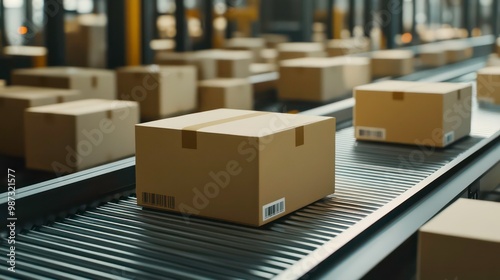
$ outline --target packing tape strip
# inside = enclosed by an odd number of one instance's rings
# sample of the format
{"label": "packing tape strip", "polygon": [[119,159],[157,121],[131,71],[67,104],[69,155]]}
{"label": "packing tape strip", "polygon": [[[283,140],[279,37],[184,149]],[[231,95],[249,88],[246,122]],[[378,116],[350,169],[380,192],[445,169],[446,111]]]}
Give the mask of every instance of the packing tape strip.
{"label": "packing tape strip", "polygon": [[[232,117],[218,120],[199,124],[185,127],[183,128],[181,133],[182,143],[182,148],[187,149],[197,149],[197,131],[204,128],[225,123],[246,119],[263,115],[272,114],[268,112],[256,112],[253,113]],[[295,146],[300,146],[304,145],[304,126],[300,126],[295,128]]]}

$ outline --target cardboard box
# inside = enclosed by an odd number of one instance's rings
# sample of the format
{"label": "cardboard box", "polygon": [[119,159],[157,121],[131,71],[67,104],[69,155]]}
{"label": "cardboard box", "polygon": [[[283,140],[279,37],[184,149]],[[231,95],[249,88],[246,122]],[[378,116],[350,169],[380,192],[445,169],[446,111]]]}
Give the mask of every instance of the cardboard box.
{"label": "cardboard box", "polygon": [[0,88],[2,88],[6,86],[5,80],[0,80]]}
{"label": "cardboard box", "polygon": [[302,58],[307,57],[326,57],[327,53],[325,51],[323,43],[299,43],[293,42],[295,43],[282,43],[277,46],[278,54],[278,61],[290,59]]}
{"label": "cardboard box", "polygon": [[370,43],[369,39],[362,37],[358,37],[360,38],[335,39],[327,41],[326,46],[328,56],[340,56],[359,53],[366,52],[370,50]]}
{"label": "cardboard box", "polygon": [[261,58],[263,63],[267,63],[276,64],[277,62],[278,55],[278,51],[275,49],[268,49],[270,48],[261,50],[260,55]]}
{"label": "cardboard box", "polygon": [[287,35],[279,34],[261,34],[260,37],[264,39],[266,44],[266,47],[269,48],[276,48],[278,44],[289,42],[289,39]]}
{"label": "cardboard box", "polygon": [[31,59],[31,64],[35,67],[45,67],[47,63],[47,50],[45,47],[33,46],[8,46],[3,48],[3,54],[7,56],[20,57],[26,57]]}
{"label": "cardboard box", "polygon": [[432,67],[439,67],[445,65],[447,62],[447,56],[445,50],[435,44],[431,44],[433,45],[429,45],[421,47],[419,52],[420,58],[422,65]]}
{"label": "cardboard box", "polygon": [[472,88],[470,84],[460,83],[434,83],[391,81],[359,86],[355,88],[354,122],[356,139],[363,140],[387,142],[426,146],[445,147],[470,133],[471,119]]}
{"label": "cardboard box", "polygon": [[467,199],[459,199],[420,228],[418,242],[417,279],[458,279],[462,280],[483,279],[500,279],[500,267],[497,262],[500,250],[500,220],[497,215],[500,211],[500,203],[496,202]]}
{"label": "cardboard box", "polygon": [[239,38],[231,38],[226,40],[225,44],[225,48],[232,50],[246,50],[251,52],[253,57],[253,62],[260,62],[262,61],[260,53],[266,46],[264,38],[253,38],[241,37]]}
{"label": "cardboard box", "polygon": [[28,108],[25,113],[26,164],[27,168],[49,171],[58,174],[70,173],[134,155],[134,125],[139,122],[139,108],[137,102],[96,99],[88,99],[59,104]]}
{"label": "cardboard box", "polygon": [[342,96],[347,93],[344,76],[344,68],[343,64],[340,60],[336,60],[320,58],[304,58],[284,61],[280,62],[280,74],[278,82],[278,94],[281,99],[313,101],[320,101],[318,102],[328,101]]}
{"label": "cardboard box", "polygon": [[477,72],[477,96],[478,100],[484,102],[497,105],[500,105],[500,67],[495,66],[493,67],[488,67],[481,69]]}
{"label": "cardboard box", "polygon": [[27,108],[64,102],[78,100],[81,96],[77,90],[69,90],[29,87],[14,86],[10,87],[3,87],[0,91],[0,131],[4,132],[0,138],[0,154],[17,157],[24,157],[24,112]]}
{"label": "cardboard box", "polygon": [[272,73],[277,71],[277,67],[275,64],[265,63],[253,63],[250,65],[250,69],[251,75],[256,75],[268,73]]}
{"label": "cardboard box", "polygon": [[224,78],[248,78],[250,75],[250,67],[252,60],[252,55],[250,51],[244,51],[222,50],[215,50],[211,51],[206,51],[207,56],[211,56],[216,60],[217,68],[217,77]]}
{"label": "cardboard box", "polygon": [[197,105],[196,68],[193,66],[166,66],[150,65],[148,66],[135,66],[125,67],[117,69],[117,86],[120,99],[125,100],[137,101],[140,105],[141,117],[147,120],[153,120],[183,113],[196,111]]}
{"label": "cardboard box", "polygon": [[473,54],[473,49],[471,46],[466,43],[456,42],[447,42],[442,44],[446,54],[447,62],[448,63],[453,63],[465,60],[471,58]]}
{"label": "cardboard box", "polygon": [[21,85],[41,87],[46,87],[66,89],[78,89],[84,98],[116,99],[116,89],[115,72],[110,70],[68,67],[46,67],[48,68],[24,69],[14,70],[12,76],[12,85]]}
{"label": "cardboard box", "polygon": [[253,110],[253,97],[252,86],[248,79],[226,79],[222,78],[220,79],[206,80],[198,82],[199,102],[199,110],[203,111],[221,108],[240,109]]}
{"label": "cardboard box", "polygon": [[371,68],[371,59],[366,57],[360,57],[345,56],[341,57],[329,58],[333,61],[337,61],[342,64],[344,68],[343,71],[344,75],[343,75],[345,87],[345,91],[352,91],[353,88],[360,85],[371,83],[372,79]]}
{"label": "cardboard box", "polygon": [[82,15],[79,15],[73,22],[69,21],[65,27],[66,31],[66,61],[67,65],[81,67],[106,68],[106,57],[107,45],[106,30],[107,20],[105,14],[86,14]]}
{"label": "cardboard box", "polygon": [[137,201],[140,206],[181,213],[188,222],[191,215],[205,217],[254,226],[261,226],[286,215],[334,192],[335,148],[335,118],[324,117],[223,109],[204,112],[136,125],[136,185]]}
{"label": "cardboard box", "polygon": [[390,76],[401,76],[410,74],[414,72],[414,65],[413,52],[409,50],[384,50],[372,53],[372,72],[373,76],[377,77]]}
{"label": "cardboard box", "polygon": [[196,67],[198,71],[197,74],[198,79],[202,80],[209,79],[213,79],[217,77],[217,64],[215,59],[210,55],[210,51],[200,51],[196,52],[186,52],[182,53],[174,52],[160,52],[156,54],[155,59],[155,63],[162,65],[192,65]]}
{"label": "cardboard box", "polygon": [[500,59],[496,53],[495,53],[488,55],[487,65],[485,66],[500,66]]}

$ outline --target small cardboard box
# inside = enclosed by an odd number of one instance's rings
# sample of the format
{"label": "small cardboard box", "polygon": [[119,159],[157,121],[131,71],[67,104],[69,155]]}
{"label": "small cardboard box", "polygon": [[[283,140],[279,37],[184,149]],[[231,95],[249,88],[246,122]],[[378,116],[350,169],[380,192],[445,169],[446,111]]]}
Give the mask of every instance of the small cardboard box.
{"label": "small cardboard box", "polygon": [[27,108],[64,102],[73,101],[79,99],[81,94],[76,90],[68,90],[43,88],[16,86],[0,88],[0,121],[0,131],[6,132],[0,138],[0,154],[17,157],[24,157],[24,112]]}
{"label": "small cardboard box", "polygon": [[188,222],[191,215],[205,217],[254,226],[260,226],[290,213],[322,198],[334,192],[335,148],[335,119],[326,117],[260,112],[242,110],[220,109],[136,125],[136,189],[138,205],[149,208],[180,212]]}
{"label": "small cardboard box", "polygon": [[493,67],[488,67],[481,69],[477,72],[477,99],[480,101],[496,105],[500,105],[500,67],[495,66]]}
{"label": "small cardboard box", "polygon": [[355,87],[355,100],[354,117],[355,135],[356,139],[438,147],[444,147],[469,134],[471,126],[471,117],[472,89],[471,85],[463,83],[432,83],[393,81],[376,83]]}
{"label": "small cardboard box", "polygon": [[284,61],[280,62],[280,74],[278,82],[278,94],[281,99],[313,101],[320,101],[318,102],[328,101],[343,96],[346,92],[346,87],[344,77],[344,65],[340,60],[336,60],[320,58],[303,58]]}
{"label": "small cardboard box", "polygon": [[239,38],[233,38],[226,40],[225,44],[225,48],[232,50],[246,50],[251,52],[253,57],[253,62],[262,62],[260,53],[265,47],[265,40],[262,38],[251,38],[241,37]]}
{"label": "small cardboard box", "polygon": [[0,80],[0,88],[2,88],[6,86],[5,80]]}
{"label": "small cardboard box", "polygon": [[500,66],[500,59],[496,53],[495,53],[488,55],[487,66]]}
{"label": "small cardboard box", "polygon": [[146,120],[153,120],[179,114],[195,111],[197,107],[196,68],[193,66],[166,66],[151,65],[147,66],[135,66],[125,67],[117,69],[117,85],[119,98],[123,100],[137,101],[140,105],[141,117]]}
{"label": "small cardboard box", "polygon": [[67,65],[81,67],[106,68],[106,51],[107,47],[106,40],[106,28],[107,20],[105,14],[84,14],[77,17],[74,22],[69,22],[65,28],[66,30],[66,59]]}
{"label": "small cardboard box", "polygon": [[419,50],[420,60],[422,64],[422,65],[432,67],[439,67],[445,65],[447,62],[447,56],[445,50],[435,44],[433,44],[433,45],[421,47],[420,52]]}
{"label": "small cardboard box", "polygon": [[269,48],[261,50],[260,55],[261,58],[263,63],[265,63],[276,64],[277,62],[278,53],[276,49],[272,49]]}
{"label": "small cardboard box", "polygon": [[126,101],[94,99],[82,100],[58,104],[35,107],[27,109],[25,113],[26,166],[31,169],[36,169],[54,172],[58,174],[70,173],[134,155],[134,125],[139,122],[139,108],[137,102]]}
{"label": "small cardboard box", "polygon": [[276,48],[278,44],[289,42],[289,39],[287,35],[279,34],[261,34],[260,37],[264,39],[266,44],[266,47],[269,48]]}
{"label": "small cardboard box", "polygon": [[442,44],[446,54],[447,63],[453,63],[465,60],[471,58],[473,54],[473,48],[469,45],[466,43],[454,42],[456,43],[444,43]]}
{"label": "small cardboard box", "polygon": [[325,51],[323,43],[299,43],[295,42],[293,43],[282,43],[277,46],[278,54],[278,61],[290,59],[302,58],[307,57],[326,57],[327,53]]}
{"label": "small cardboard box", "polygon": [[215,58],[211,57],[210,51],[199,51],[195,52],[186,52],[182,53],[176,52],[158,52],[155,57],[155,63],[162,65],[194,65],[197,69],[197,76],[199,80],[212,79],[217,78],[217,66]]}
{"label": "small cardboard box", "polygon": [[13,70],[12,85],[21,85],[41,87],[46,87],[66,89],[75,89],[79,90],[83,98],[116,99],[116,89],[115,72],[110,70],[69,67],[49,67],[45,68],[25,69]]}
{"label": "small cardboard box", "polygon": [[213,50],[211,51],[206,51],[206,55],[214,58],[216,62],[217,66],[217,77],[224,78],[248,78],[250,75],[250,66],[252,62],[252,53],[249,51],[223,50]]}
{"label": "small cardboard box", "polygon": [[221,78],[217,79],[200,81],[198,84],[199,99],[199,110],[203,111],[221,108],[253,110],[253,97],[252,86],[248,80],[249,79],[227,79]]}
{"label": "small cardboard box", "polygon": [[330,58],[332,61],[338,61],[342,63],[343,67],[345,90],[352,91],[353,88],[360,85],[371,83],[372,79],[371,70],[371,59],[366,57],[361,57],[344,56],[340,57]]}
{"label": "small cardboard box", "polygon": [[496,202],[467,199],[459,199],[444,210],[419,229],[418,240],[417,279],[458,279],[462,280],[489,279],[500,279],[500,267],[497,262],[500,250],[500,220],[497,215],[500,211],[500,203]]}
{"label": "small cardboard box", "polygon": [[369,39],[362,37],[358,38],[340,39],[334,39],[327,41],[326,46],[327,52],[329,56],[340,56],[358,53],[366,52],[370,50],[370,43]]}
{"label": "small cardboard box", "polygon": [[409,50],[384,50],[372,53],[372,72],[373,76],[377,77],[390,76],[401,76],[410,74],[414,72],[414,65],[413,52]]}

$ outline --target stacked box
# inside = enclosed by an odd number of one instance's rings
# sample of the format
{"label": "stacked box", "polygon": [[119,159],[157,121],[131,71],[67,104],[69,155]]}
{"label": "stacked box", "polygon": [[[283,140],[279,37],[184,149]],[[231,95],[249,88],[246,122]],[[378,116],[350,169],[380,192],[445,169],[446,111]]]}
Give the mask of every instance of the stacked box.
{"label": "stacked box", "polygon": [[470,84],[460,83],[432,83],[393,81],[386,81],[378,83],[359,86],[355,88],[355,102],[354,115],[355,137],[359,140],[364,140],[407,144],[425,146],[444,147],[468,135],[471,127],[471,118],[472,88]]}
{"label": "stacked box", "polygon": [[372,53],[372,72],[373,76],[377,77],[390,76],[401,76],[410,74],[414,72],[414,67],[413,52],[409,50],[384,50]]}
{"label": "stacked box", "polygon": [[104,68],[106,67],[106,52],[107,48],[106,39],[106,28],[107,20],[105,15],[101,14],[86,14],[84,15],[80,15],[72,22],[68,22],[66,26],[66,59],[67,65],[81,67]]}
{"label": "stacked box", "polygon": [[28,168],[49,171],[58,174],[70,173],[134,155],[134,125],[139,122],[139,108],[137,102],[96,99],[88,99],[58,104],[35,107],[27,109],[25,114],[26,164]]}
{"label": "stacked box", "polygon": [[199,110],[203,111],[221,108],[240,109],[244,109],[249,110],[253,109],[253,97],[252,86],[248,79],[236,79],[238,78],[229,79],[219,78],[221,79],[205,80],[198,83],[199,101]]}
{"label": "stacked box", "polygon": [[371,68],[371,59],[364,57],[352,57],[341,57],[329,58],[333,61],[339,61],[344,67],[343,71],[344,75],[344,79],[345,89],[351,91],[354,87],[365,84],[371,83],[372,79]]}
{"label": "stacked box", "polygon": [[366,52],[370,50],[370,43],[369,39],[362,37],[358,38],[340,39],[334,39],[327,41],[327,45],[326,48],[329,56],[340,56],[358,53]]}
{"label": "stacked box", "polygon": [[117,69],[117,86],[120,99],[125,100],[137,101],[140,105],[141,117],[147,120],[153,120],[165,117],[195,111],[197,106],[196,69],[194,66],[165,66],[152,65],[148,66],[134,66],[121,68]]}
{"label": "stacked box", "polygon": [[177,52],[160,52],[156,54],[155,59],[155,63],[162,65],[192,65],[196,67],[198,72],[197,73],[198,79],[202,80],[209,79],[213,79],[217,77],[217,67],[216,60],[210,56],[211,51],[200,51],[196,52],[185,52],[181,53]]}
{"label": "stacked box", "polygon": [[22,85],[40,87],[47,87],[65,89],[74,89],[79,90],[83,98],[116,99],[116,89],[115,72],[110,70],[68,67],[46,67],[48,68],[24,69],[13,70],[12,81],[12,85]]}
{"label": "stacked box", "polygon": [[420,60],[424,66],[437,67],[444,66],[447,62],[447,57],[446,53],[444,49],[435,44],[431,45],[429,45],[421,47],[419,52],[420,58]]}
{"label": "stacked box", "polygon": [[447,63],[453,63],[465,60],[471,58],[473,54],[473,48],[469,45],[466,43],[457,42],[451,43],[452,42],[447,42],[442,44],[446,54],[446,57]]}
{"label": "stacked box", "polygon": [[488,67],[481,69],[477,72],[477,97],[480,101],[496,105],[500,105],[500,67],[493,66],[495,67]]}
{"label": "stacked box", "polygon": [[266,44],[264,38],[249,38],[241,37],[239,38],[234,38],[228,39],[225,43],[225,48],[232,50],[246,50],[251,52],[253,57],[253,62],[262,62],[261,55],[261,51],[265,48]]}
{"label": "stacked box", "polygon": [[0,154],[17,157],[23,157],[25,144],[24,131],[24,113],[26,109],[32,107],[59,103],[76,100],[80,98],[80,93],[76,90],[67,90],[30,87],[13,86],[0,89],[0,120],[0,131],[4,132],[0,140]]}
{"label": "stacked box", "polygon": [[181,213],[187,222],[191,216],[200,216],[253,226],[260,226],[275,220],[322,198],[334,192],[335,148],[335,119],[326,117],[260,112],[240,110],[220,109],[136,125],[136,183],[137,203],[144,207]]}
{"label": "stacked box", "polygon": [[222,50],[215,50],[211,51],[206,51],[207,56],[212,57],[215,59],[217,66],[217,77],[224,78],[248,78],[250,75],[250,67],[252,60],[252,55],[250,51],[244,51]]}
{"label": "stacked box", "polygon": [[260,37],[264,39],[266,44],[266,47],[269,48],[276,48],[279,44],[288,42],[289,40],[288,36],[281,34],[261,34]]}
{"label": "stacked box", "polygon": [[277,46],[278,54],[278,61],[290,59],[309,57],[326,57],[326,54],[323,43],[282,43]]}
{"label": "stacked box", "polygon": [[467,199],[459,199],[420,228],[418,238],[417,279],[498,279],[500,275],[500,267],[498,263],[498,257],[500,250],[500,220],[497,215],[500,211],[500,203],[496,202]]}

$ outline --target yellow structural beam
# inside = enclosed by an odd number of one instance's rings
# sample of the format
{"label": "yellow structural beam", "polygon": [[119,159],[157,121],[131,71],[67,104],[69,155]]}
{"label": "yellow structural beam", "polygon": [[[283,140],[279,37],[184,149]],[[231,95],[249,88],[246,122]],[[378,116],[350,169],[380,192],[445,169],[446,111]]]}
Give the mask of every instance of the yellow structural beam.
{"label": "yellow structural beam", "polygon": [[125,27],[126,35],[125,33],[126,47],[126,61],[127,65],[140,65],[141,63],[141,0],[125,0],[126,5],[125,8],[125,17],[126,15]]}

